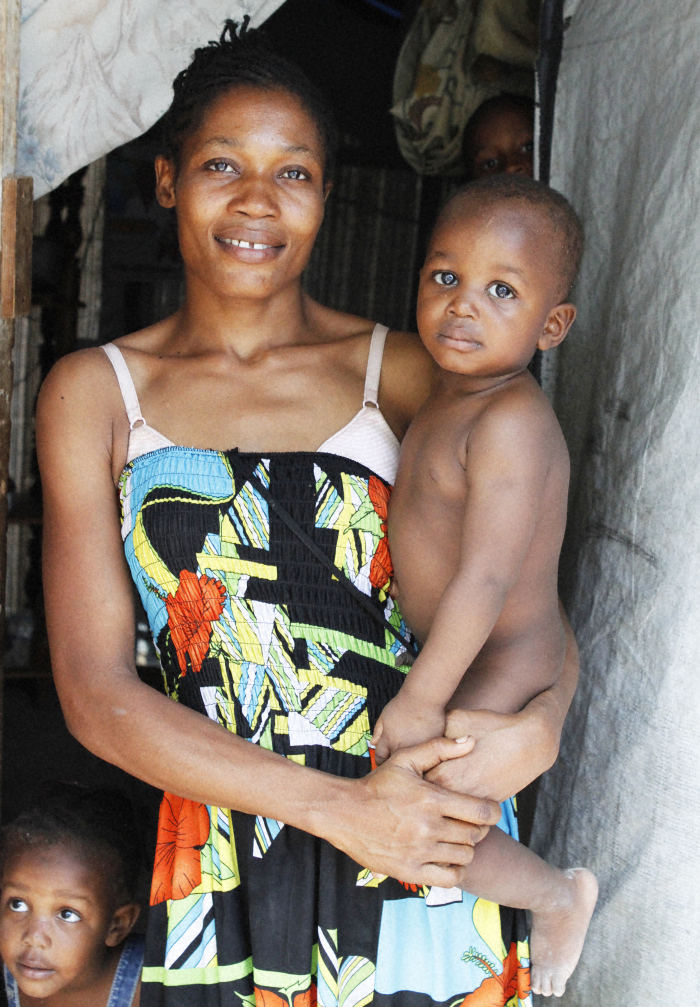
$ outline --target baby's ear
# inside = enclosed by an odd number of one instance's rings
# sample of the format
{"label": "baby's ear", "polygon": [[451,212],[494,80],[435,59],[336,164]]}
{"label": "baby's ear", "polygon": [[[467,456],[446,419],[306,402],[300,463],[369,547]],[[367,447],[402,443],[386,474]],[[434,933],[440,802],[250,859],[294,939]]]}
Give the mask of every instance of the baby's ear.
{"label": "baby's ear", "polygon": [[537,346],[540,350],[545,351],[560,345],[566,336],[576,316],[577,308],[571,303],[565,302],[557,305],[550,311]]}
{"label": "baby's ear", "polygon": [[122,943],[133,928],[140,914],[141,908],[137,902],[130,902],[119,907],[114,913],[110,929],[105,940],[106,945],[110,947],[115,947]]}

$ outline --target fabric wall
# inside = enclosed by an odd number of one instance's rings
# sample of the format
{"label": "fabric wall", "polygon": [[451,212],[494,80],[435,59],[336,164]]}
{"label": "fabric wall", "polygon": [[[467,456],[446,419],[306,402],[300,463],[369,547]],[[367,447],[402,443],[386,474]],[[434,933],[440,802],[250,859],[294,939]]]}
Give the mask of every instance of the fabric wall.
{"label": "fabric wall", "polygon": [[581,684],[567,723],[560,760],[543,781],[532,842],[536,850],[561,865],[590,865],[601,881],[600,901],[580,965],[562,1002],[567,1007],[620,1007],[645,1003],[666,1007],[695,1003],[698,997],[694,950],[700,929],[700,480],[700,58],[700,2],[696,0],[583,0],[566,6],[567,27],[556,102],[552,184],[570,197],[587,227],[587,252],[578,291],[579,318],[547,379],[573,455],[571,531],[564,564],[564,593],[582,652]]}
{"label": "fabric wall", "polygon": [[239,21],[248,12],[253,27],[263,23],[283,0],[23,0],[18,121],[18,173],[33,175],[35,198],[54,188],[71,173],[149,129],[170,105],[172,79],[189,61],[194,48],[218,37],[227,16]]}

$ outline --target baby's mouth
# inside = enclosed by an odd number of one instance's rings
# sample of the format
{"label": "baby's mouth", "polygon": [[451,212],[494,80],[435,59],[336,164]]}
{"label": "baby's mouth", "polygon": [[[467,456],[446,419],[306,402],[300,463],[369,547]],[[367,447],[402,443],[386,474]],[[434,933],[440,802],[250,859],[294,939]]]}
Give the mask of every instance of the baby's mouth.
{"label": "baby's mouth", "polygon": [[16,965],[18,969],[24,977],[37,980],[46,979],[55,974],[55,969],[48,963],[41,959],[27,958],[17,960]]}
{"label": "baby's mouth", "polygon": [[476,338],[474,334],[462,328],[454,327],[446,327],[445,330],[437,333],[437,339],[448,346],[465,351],[481,348],[482,344],[480,340]]}

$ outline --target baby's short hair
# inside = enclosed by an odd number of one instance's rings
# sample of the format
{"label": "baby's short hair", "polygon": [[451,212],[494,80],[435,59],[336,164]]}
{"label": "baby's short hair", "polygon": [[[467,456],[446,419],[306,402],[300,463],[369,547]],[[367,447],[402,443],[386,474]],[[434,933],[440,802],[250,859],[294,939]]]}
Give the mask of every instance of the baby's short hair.
{"label": "baby's short hair", "polygon": [[466,198],[482,208],[515,200],[526,203],[543,213],[561,238],[561,253],[559,258],[562,283],[562,300],[567,298],[577,277],[584,248],[584,235],[582,223],[572,206],[562,194],[543,183],[522,174],[510,174],[506,173],[477,179],[461,187],[446,200],[438,215],[436,226],[441,222],[452,203],[456,200]]}
{"label": "baby's short hair", "polygon": [[139,872],[143,863],[143,848],[133,807],[130,801],[118,791],[91,789],[74,784],[53,782],[46,785],[46,796],[36,800],[0,831],[0,867],[17,855],[31,850],[66,844],[80,851],[89,859],[98,858],[104,876],[110,881],[117,906],[134,900]]}

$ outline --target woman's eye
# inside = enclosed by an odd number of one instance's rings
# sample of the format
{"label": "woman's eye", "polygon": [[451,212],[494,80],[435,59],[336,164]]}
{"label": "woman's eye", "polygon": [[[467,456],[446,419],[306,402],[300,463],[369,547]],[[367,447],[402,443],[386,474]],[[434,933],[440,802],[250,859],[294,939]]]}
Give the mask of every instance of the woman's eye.
{"label": "woman's eye", "polygon": [[81,921],[81,917],[76,911],[66,908],[59,911],[58,915],[60,919],[66,922],[77,922]]}
{"label": "woman's eye", "polygon": [[14,912],[21,913],[29,911],[27,905],[22,899],[18,898],[11,898],[9,901],[9,908]]}
{"label": "woman's eye", "polygon": [[458,278],[454,273],[447,271],[442,271],[434,274],[434,279],[438,284],[446,286],[453,286],[458,282]]}
{"label": "woman's eye", "polygon": [[512,299],[515,295],[512,289],[504,283],[494,282],[487,288],[487,292],[499,299]]}
{"label": "woman's eye", "polygon": [[209,170],[220,173],[228,172],[232,172],[233,168],[228,162],[222,161],[216,161],[218,162],[213,162],[208,165]]}
{"label": "woman's eye", "polygon": [[283,172],[281,177],[289,178],[293,180],[305,180],[309,177],[299,169],[289,169]]}

